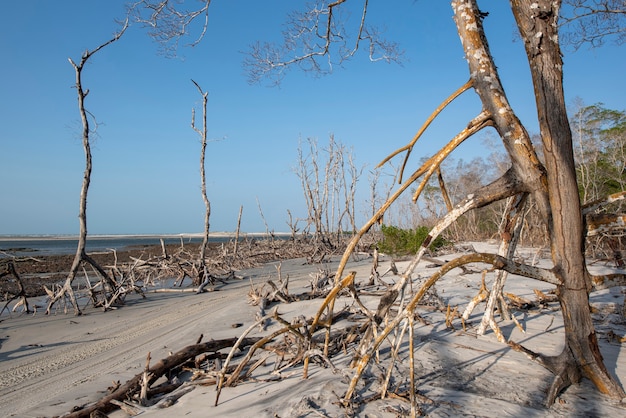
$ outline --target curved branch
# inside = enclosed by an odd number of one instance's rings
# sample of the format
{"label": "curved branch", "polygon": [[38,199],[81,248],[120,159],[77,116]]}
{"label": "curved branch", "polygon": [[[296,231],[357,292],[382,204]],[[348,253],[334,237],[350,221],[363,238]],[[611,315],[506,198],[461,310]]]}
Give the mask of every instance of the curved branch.
{"label": "curved branch", "polygon": [[488,112],[484,111],[475,118],[468,125],[463,131],[454,138],[432,158],[436,159],[431,163],[413,197],[413,202],[416,202],[420,195],[432,176],[438,169],[448,155],[465,140],[476,133],[488,126],[492,126],[493,122]]}
{"label": "curved branch", "polygon": [[432,122],[453,100],[473,86],[473,80],[471,79],[454,92],[439,105],[431,114],[413,138],[410,143],[392,153],[376,166],[376,168],[380,168],[386,163],[401,152],[407,151],[404,161],[399,172],[399,178],[398,183],[401,184],[404,170],[411,152],[415,144]]}
{"label": "curved branch", "polygon": [[[116,33],[114,35],[111,39],[104,43],[100,45],[92,51],[85,51],[81,58],[80,64],[78,64],[78,68],[79,68],[81,71],[85,63],[89,58],[100,50],[109,45],[115,42],[121,38],[127,29],[129,25],[129,21],[128,16],[124,22],[121,29]],[[70,58],[70,61],[76,69],[77,66]],[[89,93],[85,93],[85,97],[86,95]]]}
{"label": "curved branch", "polygon": [[483,111],[474,118],[463,131],[456,136],[440,151],[428,160],[403,183],[387,200],[366,223],[353,237],[347,245],[340,262],[335,276],[337,281],[342,275],[345,267],[351,255],[359,241],[369,230],[372,226],[380,221],[385,213],[389,208],[399,197],[408,188],[418,179],[428,171],[431,165],[439,166],[444,159],[457,147],[465,140],[479,131],[488,125],[491,118],[489,112]]}
{"label": "curved branch", "polygon": [[351,285],[356,277],[356,272],[352,272],[339,282],[335,284],[334,288],[331,290],[324,300],[317,312],[314,318],[310,327],[309,333],[309,337],[311,337],[318,325],[320,321],[321,316],[326,308],[327,308],[336,297],[339,292],[343,289]]}

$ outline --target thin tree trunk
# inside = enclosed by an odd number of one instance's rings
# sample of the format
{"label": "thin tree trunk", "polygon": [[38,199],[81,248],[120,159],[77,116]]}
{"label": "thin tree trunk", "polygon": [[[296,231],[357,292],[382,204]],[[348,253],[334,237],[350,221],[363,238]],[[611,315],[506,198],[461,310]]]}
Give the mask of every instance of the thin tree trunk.
{"label": "thin tree trunk", "polygon": [[80,61],[77,65],[70,57],[69,61],[75,71],[75,86],[77,90],[79,112],[81,117],[82,127],[82,140],[85,156],[85,167],[80,196],[79,213],[79,239],[74,259],[67,278],[61,290],[57,292],[50,301],[46,310],[46,314],[49,314],[52,307],[61,297],[69,296],[71,302],[74,308],[75,315],[80,315],[81,313],[72,288],[72,283],[77,273],[82,261],[86,261],[93,265],[103,275],[103,279],[110,283],[111,282],[106,274],[92,259],[87,256],[85,250],[87,235],[87,197],[89,188],[92,169],[92,157],[90,145],[90,129],[88,117],[84,101],[90,90],[84,90],[82,83],[82,71],[85,65],[92,55],[108,45],[118,40],[123,34],[128,26],[128,19],[121,30],[110,40],[102,44],[92,51],[85,51],[82,56]]}
{"label": "thin tree trunk", "polygon": [[15,278],[18,288],[18,293],[6,302],[5,306],[0,311],[0,316],[5,309],[7,309],[11,301],[18,298],[21,300],[14,306],[12,311],[15,311],[18,306],[24,305],[24,312],[28,313],[32,312],[29,307],[25,288],[21,278],[17,270],[13,261],[8,261],[6,267],[6,271],[0,273],[0,278],[1,278],[7,275],[11,275]]}
{"label": "thin tree trunk", "polygon": [[239,240],[240,234],[240,229],[242,216],[243,206],[242,204],[240,207],[238,218],[236,231],[235,236],[234,251],[234,255],[236,258],[238,251]]}
{"label": "thin tree trunk", "polygon": [[200,260],[199,277],[194,278],[194,285],[198,285],[202,282],[207,280],[209,276],[206,267],[206,250],[208,245],[210,226],[211,205],[207,196],[206,187],[205,155],[207,143],[207,102],[208,92],[204,92],[195,80],[191,80],[203,97],[203,121],[202,130],[197,129],[195,125],[195,110],[192,114],[192,127],[201,137],[200,169],[201,181],[201,191],[202,197],[205,207],[203,240],[200,250]]}

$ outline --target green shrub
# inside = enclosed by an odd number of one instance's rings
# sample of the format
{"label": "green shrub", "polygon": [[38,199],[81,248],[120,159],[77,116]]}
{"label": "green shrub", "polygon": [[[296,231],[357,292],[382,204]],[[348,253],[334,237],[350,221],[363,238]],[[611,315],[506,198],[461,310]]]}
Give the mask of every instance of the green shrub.
{"label": "green shrub", "polygon": [[[407,230],[392,226],[382,225],[383,240],[378,243],[378,247],[381,252],[394,255],[402,255],[415,254],[429,234],[429,228],[422,226],[415,229]],[[442,237],[438,237],[427,247],[432,251],[434,251],[449,244],[449,242]]]}

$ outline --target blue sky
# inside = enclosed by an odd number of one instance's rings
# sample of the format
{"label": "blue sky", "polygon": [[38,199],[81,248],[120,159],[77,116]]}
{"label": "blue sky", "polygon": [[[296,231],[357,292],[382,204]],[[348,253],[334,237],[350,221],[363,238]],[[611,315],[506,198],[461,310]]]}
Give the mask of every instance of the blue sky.
{"label": "blue sky", "polygon": [[[370,2],[369,21],[386,29],[386,37],[399,43],[405,52],[403,65],[369,62],[363,54],[326,77],[316,78],[293,68],[279,88],[248,84],[242,64],[248,46],[257,41],[278,41],[287,13],[306,2],[268,0],[264,1],[216,0],[211,3],[209,29],[199,47],[180,49],[178,59],[163,58],[144,30],[134,24],[119,41],[95,54],[83,72],[84,87],[90,90],[85,106],[98,119],[98,136],[93,145],[94,168],[88,202],[88,229],[90,234],[192,233],[202,231],[204,208],[200,194],[198,135],[190,129],[191,107],[199,108],[202,99],[189,79],[195,79],[209,94],[209,137],[218,140],[208,144],[206,170],[209,199],[212,203],[211,230],[234,231],[240,205],[244,206],[242,229],[248,232],[265,230],[257,205],[258,200],[270,229],[286,232],[287,209],[296,217],[307,216],[298,178],[294,173],[299,139],[316,138],[322,147],[332,133],[337,141],[352,147],[356,163],[370,169],[391,152],[408,142],[428,115],[448,95],[466,81],[469,75],[447,1],[418,1]],[[83,0],[43,1],[5,1],[0,19],[0,175],[3,193],[0,202],[0,234],[78,234],[78,203],[84,163],[73,71],[68,58],[78,60],[85,49],[92,49],[109,39],[117,27],[114,20],[124,14],[124,0],[89,1]],[[588,104],[603,102],[607,108],[624,110],[626,56],[622,47],[609,46],[565,54],[566,98],[580,97]],[[508,1],[481,1],[481,7],[490,13],[485,22],[491,48],[513,107],[531,132],[537,132],[531,85],[522,44],[516,38]],[[413,157],[413,164],[442,146],[481,110],[473,92],[468,92],[433,125]],[[480,138],[472,139],[452,156],[469,159],[484,152]],[[367,175],[363,174],[360,200],[367,199]]]}

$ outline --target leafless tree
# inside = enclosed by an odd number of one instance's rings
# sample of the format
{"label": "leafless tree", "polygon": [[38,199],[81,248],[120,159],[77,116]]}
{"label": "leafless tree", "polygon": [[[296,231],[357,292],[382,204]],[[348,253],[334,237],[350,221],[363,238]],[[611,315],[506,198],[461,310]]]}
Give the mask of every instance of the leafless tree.
{"label": "leafless tree", "polygon": [[302,142],[299,146],[297,165],[294,170],[300,180],[308,212],[308,220],[309,226],[304,229],[314,228],[314,236],[321,243],[333,247],[332,236],[338,241],[347,228],[352,231],[356,230],[356,216],[355,211],[356,187],[362,171],[356,166],[351,151],[344,145],[337,141],[331,134],[327,147],[320,150],[315,139],[307,139],[308,151],[303,150]]}
{"label": "leafless tree", "polygon": [[52,307],[57,301],[67,295],[70,299],[76,315],[80,315],[81,311],[76,300],[72,287],[72,283],[78,272],[80,265],[84,261],[92,265],[109,285],[113,285],[112,281],[107,274],[85,251],[87,236],[87,196],[90,183],[92,168],[92,157],[90,143],[91,130],[89,120],[92,115],[86,110],[85,103],[89,90],[85,90],[82,81],[82,72],[85,65],[93,55],[121,38],[128,27],[128,20],[125,20],[121,29],[109,40],[91,51],[86,50],[78,63],[69,57],[69,61],[75,72],[75,87],[77,91],[78,106],[82,124],[82,142],[85,155],[85,167],[80,196],[79,215],[79,222],[80,228],[78,244],[75,257],[66,280],[62,288],[55,293],[48,303],[46,314],[49,314]]}
{"label": "leafless tree", "polygon": [[200,162],[201,192],[202,197],[205,208],[203,241],[200,248],[199,271],[198,277],[192,279],[195,286],[210,278],[206,266],[206,252],[208,244],[210,227],[211,204],[207,196],[206,183],[205,156],[206,151],[208,130],[207,123],[207,104],[208,92],[204,91],[196,81],[191,80],[202,97],[202,127],[201,129],[196,126],[195,109],[192,109],[192,114],[191,127],[199,136],[201,141]]}
{"label": "leafless tree", "polygon": [[564,9],[561,15],[560,25],[563,29],[563,44],[572,46],[575,50],[586,44],[595,47],[602,46],[606,39],[612,38],[617,44],[623,44],[626,40],[626,26],[625,22],[626,10],[626,0],[563,0]]}
{"label": "leafless tree", "polygon": [[139,0],[127,4],[127,14],[136,22],[146,27],[149,35],[160,47],[160,52],[167,56],[174,56],[178,54],[180,41],[184,38],[192,38],[188,46],[197,46],[205,36],[208,25],[210,0],[199,0],[194,8],[188,9],[182,1],[178,0]]}
{"label": "leafless tree", "polygon": [[[286,23],[287,28],[283,33],[283,44],[278,46],[270,43],[257,43],[251,46],[248,56],[244,63],[249,76],[249,81],[253,83],[268,80],[278,85],[289,69],[294,66],[315,74],[323,74],[331,72],[334,65],[340,65],[353,57],[363,44],[367,44],[370,61],[400,62],[403,54],[396,43],[385,40],[381,35],[381,30],[366,24],[368,0],[364,1],[359,21],[351,29],[345,26],[346,19],[341,18],[341,5],[348,0],[338,0],[333,2],[321,2],[306,10],[291,12]],[[356,35],[350,38],[351,33]]]}

